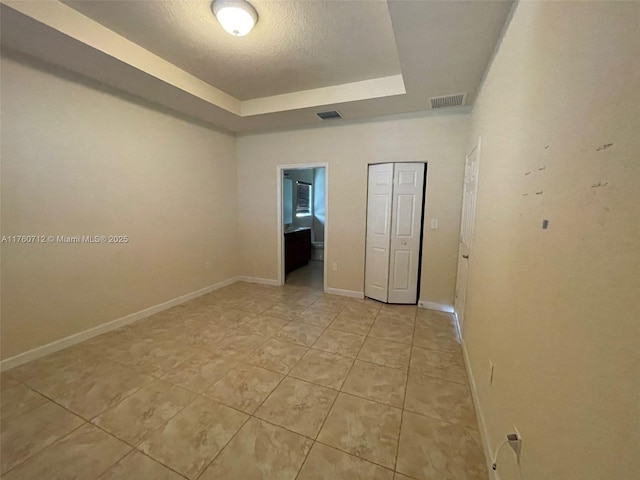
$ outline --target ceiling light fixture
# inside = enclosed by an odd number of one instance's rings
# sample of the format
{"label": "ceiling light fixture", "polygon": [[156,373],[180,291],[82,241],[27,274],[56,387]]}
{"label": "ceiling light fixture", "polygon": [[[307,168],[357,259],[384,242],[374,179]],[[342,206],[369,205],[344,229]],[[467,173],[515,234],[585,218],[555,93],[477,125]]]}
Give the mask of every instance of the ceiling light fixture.
{"label": "ceiling light fixture", "polygon": [[226,32],[235,36],[245,36],[250,32],[257,21],[258,17],[256,10],[247,2],[243,0],[215,0],[211,6],[212,10],[218,21]]}

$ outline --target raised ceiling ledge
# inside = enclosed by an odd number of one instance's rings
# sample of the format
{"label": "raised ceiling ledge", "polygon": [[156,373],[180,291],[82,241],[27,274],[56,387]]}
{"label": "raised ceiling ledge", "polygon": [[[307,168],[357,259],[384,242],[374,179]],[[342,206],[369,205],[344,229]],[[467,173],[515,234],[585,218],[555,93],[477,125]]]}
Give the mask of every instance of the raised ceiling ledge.
{"label": "raised ceiling ledge", "polygon": [[402,74],[337,85],[241,101],[234,97],[187,72],[57,0],[47,0],[35,2],[28,0],[0,0],[0,2],[16,11],[65,35],[200,99],[240,117],[244,117],[370,99],[407,94]]}
{"label": "raised ceiling ledge", "polygon": [[402,74],[332,86],[247,100],[241,102],[241,116],[249,116],[326,105],[405,94],[406,91]]}

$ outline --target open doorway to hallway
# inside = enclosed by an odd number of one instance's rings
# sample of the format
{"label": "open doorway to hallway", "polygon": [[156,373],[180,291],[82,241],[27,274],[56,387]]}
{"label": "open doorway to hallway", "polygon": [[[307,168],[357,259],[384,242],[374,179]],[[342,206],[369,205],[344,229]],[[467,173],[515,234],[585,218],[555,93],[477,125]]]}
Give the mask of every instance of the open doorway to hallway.
{"label": "open doorway to hallway", "polygon": [[279,240],[281,244],[281,284],[302,286],[325,291],[325,254],[327,218],[326,211],[327,167],[323,165],[298,165],[294,166],[278,167],[281,204],[279,219]]}

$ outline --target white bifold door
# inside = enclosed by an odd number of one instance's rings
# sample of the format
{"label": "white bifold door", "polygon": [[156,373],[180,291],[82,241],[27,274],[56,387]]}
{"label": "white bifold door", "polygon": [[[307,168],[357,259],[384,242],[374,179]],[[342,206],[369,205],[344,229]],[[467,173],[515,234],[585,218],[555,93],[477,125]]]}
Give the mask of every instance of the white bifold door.
{"label": "white bifold door", "polygon": [[366,248],[365,277],[365,296],[387,303],[413,304],[417,303],[417,296],[421,241],[425,163],[390,163],[369,166],[368,183]]}

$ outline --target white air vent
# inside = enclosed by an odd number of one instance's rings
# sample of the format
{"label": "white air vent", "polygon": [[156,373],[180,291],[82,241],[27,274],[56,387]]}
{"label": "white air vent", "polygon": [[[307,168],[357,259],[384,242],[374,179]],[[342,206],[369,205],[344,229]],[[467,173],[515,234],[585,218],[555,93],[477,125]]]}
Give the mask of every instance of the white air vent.
{"label": "white air vent", "polygon": [[432,109],[453,107],[458,106],[463,106],[467,95],[462,93],[459,94],[450,95],[439,97],[431,98],[430,100]]}

